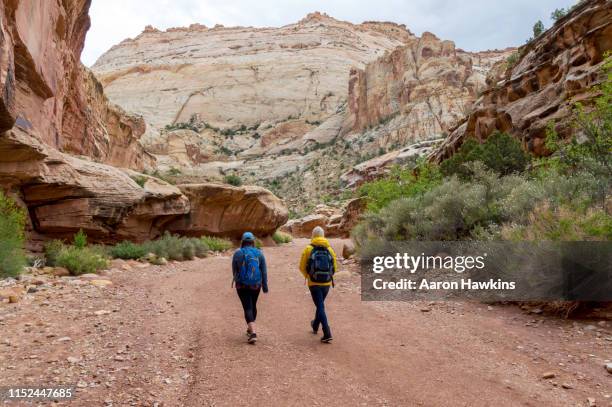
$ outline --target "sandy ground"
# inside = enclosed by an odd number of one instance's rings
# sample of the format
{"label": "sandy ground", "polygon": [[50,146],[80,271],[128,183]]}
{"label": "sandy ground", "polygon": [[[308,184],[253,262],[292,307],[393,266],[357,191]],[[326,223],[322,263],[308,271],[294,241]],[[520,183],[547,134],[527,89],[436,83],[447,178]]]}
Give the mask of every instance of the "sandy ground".
{"label": "sandy ground", "polygon": [[[259,343],[247,345],[241,307],[231,284],[230,254],[163,266],[143,266],[135,262],[115,262],[115,268],[104,275],[114,283],[106,288],[97,287],[80,278],[58,278],[15,304],[0,304],[0,386],[42,386],[66,384],[77,385],[77,397],[60,405],[91,406],[374,406],[612,406],[612,376],[603,369],[604,362],[612,358],[612,322],[595,320],[570,321],[524,312],[517,307],[455,302],[431,303],[361,302],[356,266],[344,265],[326,304],[335,342],[327,346],[308,330],[314,310],[305,282],[296,268],[300,253],[307,240],[298,240],[288,245],[264,249],[269,266],[270,294],[260,296],[258,322]],[[333,244],[339,253],[343,242],[336,239]],[[553,378],[543,379],[546,372],[555,373]]]}

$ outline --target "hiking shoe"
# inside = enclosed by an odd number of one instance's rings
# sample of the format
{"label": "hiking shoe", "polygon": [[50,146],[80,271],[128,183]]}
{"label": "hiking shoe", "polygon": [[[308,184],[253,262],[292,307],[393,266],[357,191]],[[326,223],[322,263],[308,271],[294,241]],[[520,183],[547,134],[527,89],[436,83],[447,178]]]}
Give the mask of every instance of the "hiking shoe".
{"label": "hiking shoe", "polygon": [[318,333],[318,329],[315,329],[315,321],[313,320],[311,320],[310,325],[311,323],[312,332],[313,334],[317,334]]}
{"label": "hiking shoe", "polygon": [[322,343],[331,343],[333,339],[331,336],[329,337],[322,337],[321,340]]}
{"label": "hiking shoe", "polygon": [[250,335],[249,333],[248,342],[250,344],[255,344],[257,340],[257,334],[255,333],[251,333]]}

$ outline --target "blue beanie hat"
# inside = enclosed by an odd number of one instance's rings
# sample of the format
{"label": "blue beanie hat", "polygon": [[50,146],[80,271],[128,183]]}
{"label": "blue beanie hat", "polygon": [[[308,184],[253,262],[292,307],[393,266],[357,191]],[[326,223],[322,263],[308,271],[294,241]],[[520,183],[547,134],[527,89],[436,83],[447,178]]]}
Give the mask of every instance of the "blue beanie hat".
{"label": "blue beanie hat", "polygon": [[250,232],[245,232],[242,236],[242,241],[252,242],[255,241],[255,236]]}

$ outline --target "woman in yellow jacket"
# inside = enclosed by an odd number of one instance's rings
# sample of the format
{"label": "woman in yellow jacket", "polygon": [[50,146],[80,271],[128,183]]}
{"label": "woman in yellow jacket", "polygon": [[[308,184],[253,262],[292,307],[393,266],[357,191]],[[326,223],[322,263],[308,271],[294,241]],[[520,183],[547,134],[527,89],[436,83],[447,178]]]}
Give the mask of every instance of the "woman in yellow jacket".
{"label": "woman in yellow jacket", "polygon": [[322,325],[323,335],[321,341],[325,343],[331,343],[332,337],[324,306],[325,300],[330,288],[333,284],[333,275],[338,269],[336,255],[329,242],[324,236],[324,230],[320,227],[315,227],[312,232],[312,237],[311,242],[303,251],[300,262],[300,271],[307,280],[309,289],[314,303],[316,307],[315,319],[311,321],[311,327],[314,334],[317,334],[319,326]]}

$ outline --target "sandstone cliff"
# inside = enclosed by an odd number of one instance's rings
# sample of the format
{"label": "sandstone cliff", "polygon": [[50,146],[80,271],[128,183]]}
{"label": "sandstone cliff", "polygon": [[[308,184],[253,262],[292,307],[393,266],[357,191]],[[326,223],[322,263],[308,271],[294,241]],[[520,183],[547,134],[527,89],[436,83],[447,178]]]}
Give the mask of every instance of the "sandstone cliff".
{"label": "sandstone cliff", "polygon": [[148,125],[146,134],[142,140],[148,151],[155,155],[160,172],[179,169],[187,181],[220,180],[227,174],[238,174],[245,182],[260,184],[283,196],[293,208],[303,208],[318,201],[325,195],[339,193],[339,176],[357,164],[391,152],[404,158],[407,146],[425,140],[440,138],[469,111],[480,90],[486,88],[486,76],[492,65],[508,56],[511,50],[470,53],[455,49],[454,42],[441,40],[427,32],[420,39],[401,25],[383,22],[347,23],[320,13],[312,13],[297,23],[278,28],[218,27],[209,28],[199,25],[162,31],[148,27],[137,38],[125,40],[100,57],[92,69],[103,85],[110,99],[132,113],[142,114]]}
{"label": "sandstone cliff", "polygon": [[483,92],[470,113],[451,132],[441,146],[432,153],[431,160],[438,162],[452,155],[461,145],[467,136],[483,140],[497,130],[507,132],[519,138],[526,149],[536,155],[546,155],[545,143],[546,129],[549,122],[555,122],[557,130],[563,137],[572,134],[569,120],[574,102],[588,102],[594,95],[590,88],[600,81],[600,69],[604,53],[612,49],[612,3],[608,0],[593,0],[579,3],[568,15],[562,18],[551,28],[519,49],[516,63],[506,69],[497,82]]}
{"label": "sandstone cliff", "polygon": [[494,64],[506,58],[513,50],[470,53],[455,49],[453,41],[441,40],[433,34],[426,32],[419,38],[412,38],[403,46],[369,64],[363,69],[352,69],[349,81],[348,112],[344,132],[359,132],[383,122],[395,121],[388,130],[395,133],[394,140],[399,144],[426,139],[445,132],[469,111],[479,92],[485,88],[486,74]]}
{"label": "sandstone cliff", "polygon": [[[101,88],[82,66],[79,60],[89,22],[88,10],[90,1],[83,0],[61,1],[23,1],[4,1],[2,5],[2,79],[4,105],[2,123],[2,130],[8,130],[16,122],[46,144],[66,152],[87,156],[97,161],[141,169],[152,164],[152,157],[140,147],[138,140],[144,131],[144,126],[139,119],[127,116],[120,110],[108,105]],[[124,152],[127,144],[130,148],[129,153]]]}
{"label": "sandstone cliff", "polygon": [[348,74],[351,67],[363,65],[413,37],[404,27],[391,23],[366,23],[358,25],[336,20],[324,14],[313,13],[297,23],[278,28],[226,27],[217,26],[210,28],[199,25],[162,31],[149,27],[136,38],[125,40],[102,55],[92,68],[112,100],[129,111],[143,115],[152,134],[157,133],[167,125],[179,122],[186,122],[194,115],[212,127],[222,129],[261,126],[273,126],[290,118],[298,118],[312,122],[324,120],[333,114],[340,103],[346,99]]}
{"label": "sandstone cliff", "polygon": [[[109,242],[121,239],[142,240],[159,236],[169,221],[198,210],[178,188],[158,179],[122,167],[139,170],[154,167],[154,157],[142,149],[139,139],[146,129],[142,118],[129,115],[108,101],[99,82],[79,61],[85,35],[89,25],[88,9],[90,1],[81,0],[51,0],[45,1],[13,0],[0,3],[0,150],[0,186],[29,211],[28,228],[30,242],[53,237],[68,237],[80,229],[84,230],[93,241]],[[259,229],[269,233],[285,222],[280,201],[272,208],[259,208],[259,214],[267,215],[266,209],[277,215],[276,224]],[[246,219],[243,227],[259,226],[258,220]],[[233,208],[246,209],[238,201],[232,202]],[[217,211],[223,211],[225,203],[221,203]]]}

